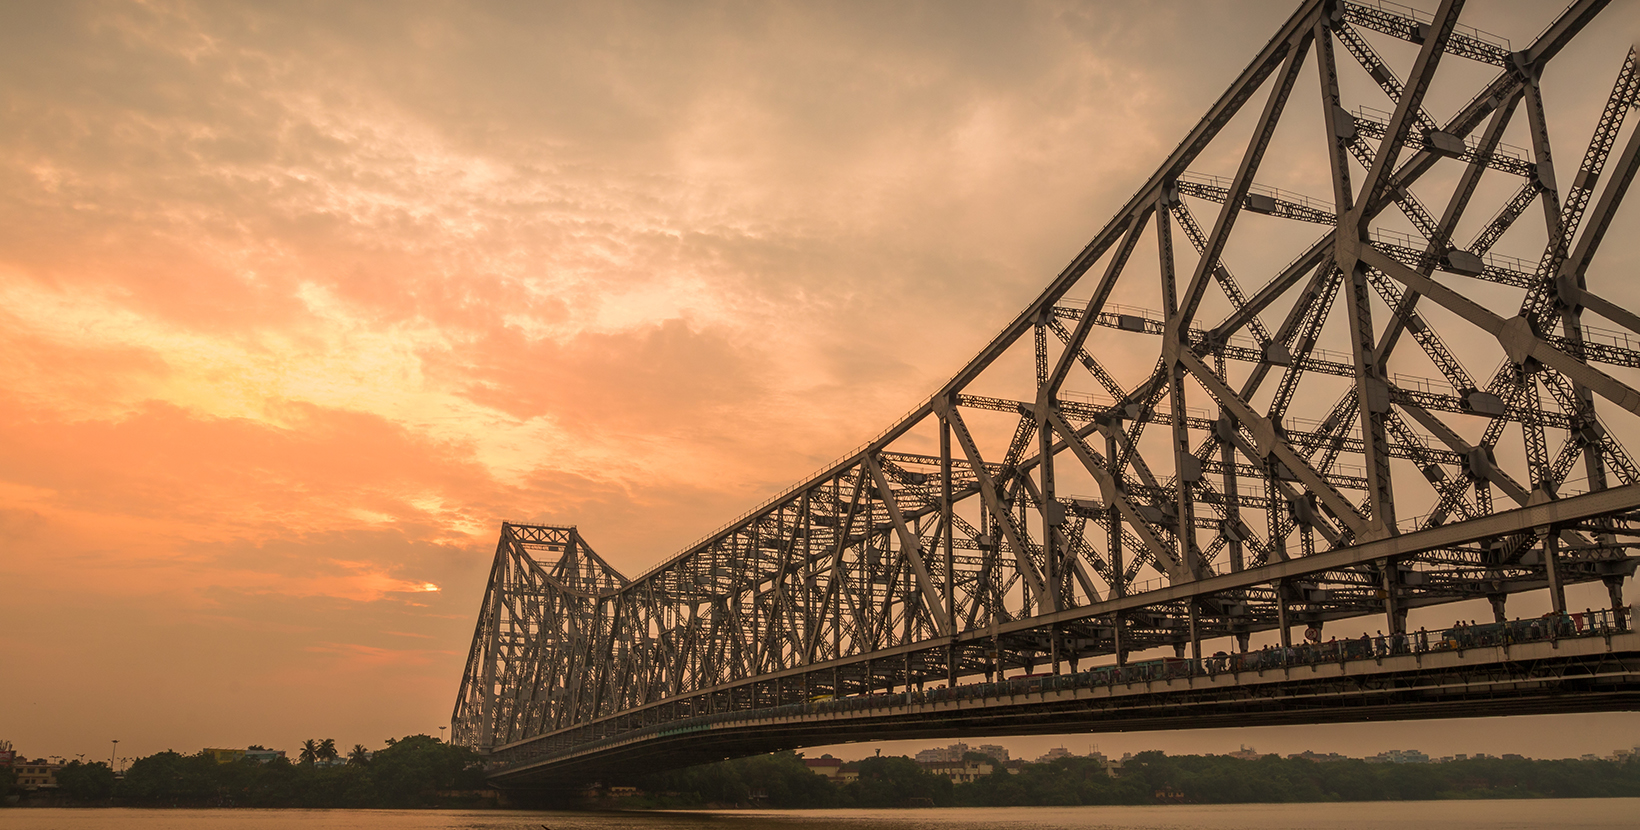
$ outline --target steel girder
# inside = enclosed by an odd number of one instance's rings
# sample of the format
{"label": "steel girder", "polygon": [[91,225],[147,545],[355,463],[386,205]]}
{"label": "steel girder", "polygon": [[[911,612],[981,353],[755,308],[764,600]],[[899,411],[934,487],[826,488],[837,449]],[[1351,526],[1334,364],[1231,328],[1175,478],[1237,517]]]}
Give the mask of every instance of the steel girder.
{"label": "steel girder", "polygon": [[[1400,631],[1410,608],[1471,599],[1546,589],[1559,610],[1567,583],[1603,581],[1619,609],[1640,500],[1640,473],[1619,439],[1635,433],[1640,395],[1621,373],[1640,366],[1640,319],[1608,294],[1622,276],[1601,271],[1595,256],[1640,162],[1640,132],[1624,124],[1640,99],[1635,52],[1612,57],[1617,76],[1576,173],[1560,186],[1549,143],[1569,136],[1546,116],[1540,79],[1606,3],[1577,1],[1524,50],[1457,22],[1463,3],[1450,0],[1428,15],[1385,4],[1305,1],[1140,190],[1022,313],[936,393],[870,443],[631,581],[599,559],[573,529],[505,524],[452,720],[454,741],[488,749],[570,732],[590,735],[676,717],[1028,671],[1234,637],[1381,613],[1385,630]],[[1431,115],[1430,84],[1455,60],[1500,68],[1443,122]],[[1273,141],[1306,138],[1331,195],[1314,199],[1285,188],[1301,160],[1267,163]],[[1417,57],[1400,74],[1371,42],[1386,37],[1414,43]],[[1542,233],[1511,232],[1536,203],[1544,213]],[[1191,171],[1206,158],[1236,159],[1233,171]],[[1303,226],[1326,226],[1320,239],[1289,245]],[[1491,215],[1472,204],[1493,190],[1504,194]],[[1528,135],[1529,152],[1503,144],[1511,130]],[[1485,378],[1468,369],[1478,360],[1496,365]],[[1590,325],[1590,313],[1626,332]],[[1480,227],[1466,248],[1455,235]],[[1498,255],[1510,245],[1534,259]]]}

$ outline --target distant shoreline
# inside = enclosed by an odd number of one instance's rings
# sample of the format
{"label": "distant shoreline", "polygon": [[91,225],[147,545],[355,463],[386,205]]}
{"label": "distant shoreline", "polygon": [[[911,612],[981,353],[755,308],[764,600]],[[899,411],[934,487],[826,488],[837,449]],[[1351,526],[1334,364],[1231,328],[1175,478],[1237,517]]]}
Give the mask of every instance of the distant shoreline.
{"label": "distant shoreline", "polygon": [[[476,752],[414,736],[380,752],[371,763],[334,766],[244,761],[227,763],[169,752],[138,760],[120,780],[102,764],[65,766],[56,792],[12,791],[4,808],[347,809],[527,809],[663,811],[847,809],[915,809],[921,807],[1018,807],[1365,803],[1413,801],[1542,800],[1640,797],[1640,760],[1537,760],[1515,757],[1391,763],[1319,755],[1310,757],[1137,754],[1116,760],[1068,755],[1037,763],[1002,762],[982,753],[969,753],[958,763],[923,765],[908,757],[878,756],[844,764],[782,752],[605,782],[572,795],[496,790],[488,787]],[[1418,752],[1395,757],[1425,758]]]}

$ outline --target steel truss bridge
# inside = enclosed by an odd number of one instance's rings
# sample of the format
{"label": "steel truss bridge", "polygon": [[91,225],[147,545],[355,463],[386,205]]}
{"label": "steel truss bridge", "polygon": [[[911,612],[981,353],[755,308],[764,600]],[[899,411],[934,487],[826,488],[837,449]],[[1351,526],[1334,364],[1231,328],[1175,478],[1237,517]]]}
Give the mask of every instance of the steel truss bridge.
{"label": "steel truss bridge", "polygon": [[[1378,1],[1306,0],[1154,173],[1040,295],[944,386],[875,439],[636,579],[618,573],[573,528],[504,523],[452,719],[453,741],[484,750],[497,785],[533,788],[770,750],[867,738],[1004,734],[1640,708],[1640,646],[1622,596],[1640,527],[1640,471],[1621,441],[1640,425],[1640,320],[1620,295],[1636,296],[1632,240],[1605,238],[1640,162],[1637,53],[1592,54],[1605,1],[1577,0],[1524,45],[1459,22],[1462,0],[1447,0],[1431,13]],[[1409,612],[1433,622],[1442,604],[1486,598],[1501,624],[1512,596],[1541,626],[1409,631]],[[1567,608],[1567,589],[1593,585],[1601,611]],[[1596,256],[1605,241],[1629,251],[1628,265],[1604,270]],[[1353,645],[1304,641],[1340,631]]]}

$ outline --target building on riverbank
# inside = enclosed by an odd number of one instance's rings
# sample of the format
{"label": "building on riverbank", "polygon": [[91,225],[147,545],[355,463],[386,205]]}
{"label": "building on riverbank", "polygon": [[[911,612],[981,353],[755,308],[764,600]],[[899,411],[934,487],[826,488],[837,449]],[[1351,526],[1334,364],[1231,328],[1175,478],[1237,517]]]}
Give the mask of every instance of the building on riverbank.
{"label": "building on riverbank", "polygon": [[1373,764],[1387,763],[1402,764],[1425,764],[1430,763],[1430,756],[1418,750],[1405,750],[1393,749],[1363,759],[1368,763]]}
{"label": "building on riverbank", "polygon": [[44,790],[55,790],[57,786],[56,773],[65,765],[61,762],[50,762],[37,759],[33,761],[14,761],[12,766],[17,776],[15,786],[19,789],[29,792]]}
{"label": "building on riverbank", "polygon": [[964,756],[969,750],[969,746],[961,741],[947,746],[922,750],[916,753],[914,760],[920,764],[951,763],[961,762]]}
{"label": "building on riverbank", "polygon": [[974,747],[972,751],[987,755],[999,762],[1005,763],[1012,759],[1008,750],[1000,745],[983,744]]}
{"label": "building on riverbank", "polygon": [[1305,760],[1317,763],[1324,763],[1351,760],[1349,757],[1338,753],[1319,753],[1309,750],[1300,753],[1290,754],[1286,757],[1296,760]]}
{"label": "building on riverbank", "polygon": [[837,779],[843,765],[843,761],[828,754],[826,754],[819,758],[803,758],[805,765],[811,772],[831,780]]}
{"label": "building on riverbank", "polygon": [[994,769],[992,764],[988,763],[972,761],[960,761],[958,762],[939,762],[923,764],[923,768],[926,772],[948,778],[954,783],[960,784],[971,783],[983,777],[991,775]]}

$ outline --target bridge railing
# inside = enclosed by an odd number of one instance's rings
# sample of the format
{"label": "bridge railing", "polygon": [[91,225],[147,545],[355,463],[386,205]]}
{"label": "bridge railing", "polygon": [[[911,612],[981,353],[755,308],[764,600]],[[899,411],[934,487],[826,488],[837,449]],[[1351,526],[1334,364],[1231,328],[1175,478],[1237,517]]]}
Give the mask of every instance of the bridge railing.
{"label": "bridge railing", "polygon": [[1032,694],[1322,664],[1372,660],[1414,654],[1427,654],[1528,643],[1612,636],[1630,631],[1632,615],[1640,612],[1639,607],[1606,609],[1494,623],[1459,624],[1435,631],[1421,630],[1398,636],[1372,636],[1296,644],[1289,648],[1274,647],[1234,654],[1221,653],[1201,658],[1165,657],[1119,665],[1106,665],[1075,673],[1032,675],[932,689],[837,698],[823,697],[805,702],[687,717],[590,739],[577,739],[570,735],[543,738],[539,743],[507,750],[508,758],[491,760],[486,768],[493,773],[525,765],[547,756],[598,749],[655,737],[667,737],[705,731],[718,724],[810,715],[846,714],[889,707]]}

